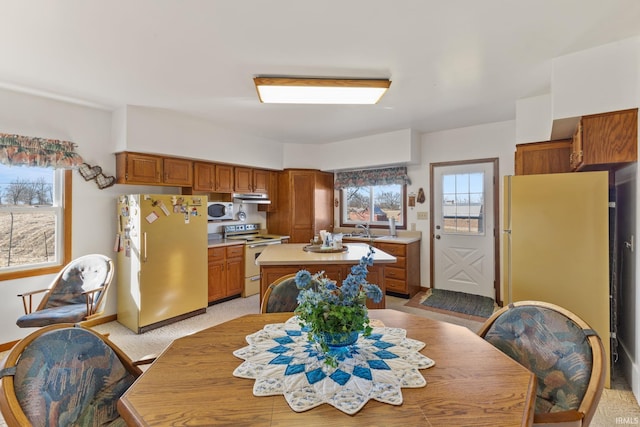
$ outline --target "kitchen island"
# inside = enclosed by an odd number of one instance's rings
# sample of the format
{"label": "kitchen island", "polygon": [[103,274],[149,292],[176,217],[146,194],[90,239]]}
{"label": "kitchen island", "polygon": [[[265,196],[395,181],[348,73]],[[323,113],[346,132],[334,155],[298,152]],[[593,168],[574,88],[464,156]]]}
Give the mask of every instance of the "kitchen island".
{"label": "kitchen island", "polygon": [[[344,245],[347,251],[341,252],[328,251],[324,252],[311,252],[303,250],[307,244],[289,244],[273,245],[266,248],[256,260],[256,264],[260,266],[261,276],[260,304],[262,304],[262,297],[270,284],[280,277],[302,270],[306,270],[313,274],[320,271],[324,271],[326,276],[340,284],[350,272],[352,266],[358,264],[361,258],[367,255],[370,245],[363,243],[350,243]],[[384,295],[385,291],[383,281],[383,265],[396,263],[397,258],[379,249],[374,248],[374,265],[368,267],[367,282],[379,285]],[[369,299],[366,305],[371,308],[385,308],[385,298],[379,303],[374,303]]]}

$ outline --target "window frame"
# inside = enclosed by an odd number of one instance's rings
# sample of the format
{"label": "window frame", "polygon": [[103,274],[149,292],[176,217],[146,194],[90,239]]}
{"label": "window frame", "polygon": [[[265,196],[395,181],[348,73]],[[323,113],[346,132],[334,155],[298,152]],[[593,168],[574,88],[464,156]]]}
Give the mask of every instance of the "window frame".
{"label": "window frame", "polygon": [[61,186],[62,190],[61,204],[62,212],[62,241],[60,245],[61,255],[59,263],[42,267],[27,268],[13,271],[0,272],[0,281],[17,279],[57,273],[67,264],[71,261],[71,246],[72,232],[71,228],[72,222],[72,170],[66,168],[62,174],[63,182]]}
{"label": "window frame", "polygon": [[[344,217],[346,203],[345,198],[345,189],[340,189],[340,206],[339,210],[340,220],[340,227],[354,227],[358,224],[363,224],[368,223],[370,229],[388,229],[388,222],[383,223],[374,223],[367,221],[347,221]],[[395,184],[400,186],[401,190],[401,207],[402,211],[401,215],[402,219],[402,224],[398,223],[397,222],[396,229],[401,230],[407,230],[407,184]],[[368,188],[391,185],[389,184],[382,184],[378,185],[372,185],[360,186]]]}

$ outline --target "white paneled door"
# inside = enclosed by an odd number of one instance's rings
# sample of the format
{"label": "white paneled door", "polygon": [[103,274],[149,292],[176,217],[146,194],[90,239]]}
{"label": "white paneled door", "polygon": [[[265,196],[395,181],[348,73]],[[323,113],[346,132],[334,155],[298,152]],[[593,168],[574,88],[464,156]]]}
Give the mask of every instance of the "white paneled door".
{"label": "white paneled door", "polygon": [[432,220],[432,263],[433,279],[432,286],[436,288],[462,292],[495,298],[495,259],[494,180],[494,161],[488,162],[432,165],[432,195],[433,199]]}

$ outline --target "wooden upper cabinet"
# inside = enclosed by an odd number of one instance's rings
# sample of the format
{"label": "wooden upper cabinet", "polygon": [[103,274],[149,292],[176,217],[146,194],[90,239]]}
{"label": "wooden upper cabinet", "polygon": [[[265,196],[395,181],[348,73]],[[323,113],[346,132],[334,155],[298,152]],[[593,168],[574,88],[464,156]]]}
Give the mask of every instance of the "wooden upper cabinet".
{"label": "wooden upper cabinet", "polygon": [[215,165],[215,184],[215,191],[217,192],[232,193],[234,190],[234,170],[233,166],[225,165]]}
{"label": "wooden upper cabinet", "polygon": [[625,110],[591,115],[582,117],[574,135],[571,157],[573,170],[582,171],[609,169],[629,163],[637,161],[638,129],[638,122],[637,109]]}
{"label": "wooden upper cabinet", "polygon": [[216,182],[215,167],[216,165],[212,163],[194,162],[193,168],[194,170],[193,189],[197,191],[207,191],[211,192],[216,191],[215,188]]}
{"label": "wooden upper cabinet", "polygon": [[120,184],[144,184],[159,185],[163,184],[163,158],[158,156],[126,152],[116,153],[116,181]]}
{"label": "wooden upper cabinet", "polygon": [[570,159],[572,147],[572,140],[568,139],[564,140],[548,141],[534,143],[516,144],[515,163],[515,175],[543,174],[554,173],[563,173],[571,171],[570,163]]}
{"label": "wooden upper cabinet", "polygon": [[164,158],[163,161],[164,177],[163,182],[166,184],[192,187],[193,183],[193,162],[189,160],[174,158]]}
{"label": "wooden upper cabinet", "polygon": [[253,192],[252,185],[253,182],[252,179],[253,176],[251,168],[241,167],[234,167],[234,175],[235,179],[234,186],[234,190],[239,193],[249,193]]}
{"label": "wooden upper cabinet", "polygon": [[244,167],[234,167],[234,187],[236,192],[241,193],[268,193],[269,187],[269,171]]}
{"label": "wooden upper cabinet", "polygon": [[253,182],[253,192],[258,193],[264,193],[268,194],[270,186],[270,172],[266,170],[254,169],[252,178]]}
{"label": "wooden upper cabinet", "polygon": [[188,160],[136,153],[128,152],[116,153],[116,182],[123,184],[169,185],[189,187],[193,185],[193,170],[192,161]]}

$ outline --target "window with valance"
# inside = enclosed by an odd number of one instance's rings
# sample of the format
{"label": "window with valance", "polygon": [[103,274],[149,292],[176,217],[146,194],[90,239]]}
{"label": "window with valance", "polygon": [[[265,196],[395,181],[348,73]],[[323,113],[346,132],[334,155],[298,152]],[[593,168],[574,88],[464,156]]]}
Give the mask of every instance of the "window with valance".
{"label": "window with valance", "polygon": [[366,223],[374,227],[387,227],[390,218],[394,218],[398,229],[406,228],[405,197],[406,185],[411,183],[407,173],[406,167],[393,167],[389,168],[337,172],[333,187],[341,191],[341,207],[340,214],[342,226],[353,226]]}
{"label": "window with valance", "polygon": [[71,210],[63,208],[71,205],[71,169],[80,165],[84,161],[76,151],[76,144],[67,141],[0,133],[0,231],[0,280],[17,278],[56,272],[63,265],[69,262],[71,254]]}
{"label": "window with valance", "polygon": [[20,166],[61,168],[71,168],[80,165],[83,161],[81,157],[75,152],[76,144],[69,141],[65,141],[0,133],[0,163],[5,165]]}
{"label": "window with valance", "polygon": [[408,176],[406,167],[390,167],[392,168],[359,170],[351,171],[337,172],[334,184],[335,189],[341,189],[347,187],[356,187],[394,184],[403,185],[412,184]]}

